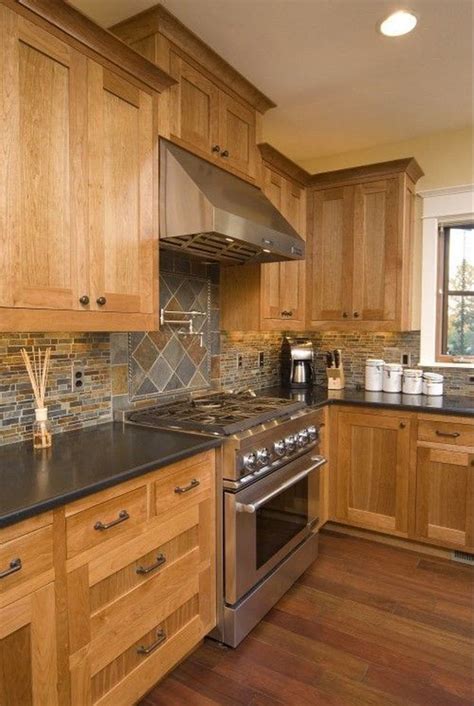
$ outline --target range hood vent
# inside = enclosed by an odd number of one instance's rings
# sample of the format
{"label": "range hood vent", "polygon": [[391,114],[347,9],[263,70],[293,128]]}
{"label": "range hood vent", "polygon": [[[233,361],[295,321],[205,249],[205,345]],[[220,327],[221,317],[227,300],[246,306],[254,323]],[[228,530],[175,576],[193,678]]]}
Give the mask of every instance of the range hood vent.
{"label": "range hood vent", "polygon": [[305,243],[294,229],[259,189],[206,161],[163,139],[160,142],[160,247],[184,252],[207,261],[230,265],[248,263],[260,263],[304,259]]}

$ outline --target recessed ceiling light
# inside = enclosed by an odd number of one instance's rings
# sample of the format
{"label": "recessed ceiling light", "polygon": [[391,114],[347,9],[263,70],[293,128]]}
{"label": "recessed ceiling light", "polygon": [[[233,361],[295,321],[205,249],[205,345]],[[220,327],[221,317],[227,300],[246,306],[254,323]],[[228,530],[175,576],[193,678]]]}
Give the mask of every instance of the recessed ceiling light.
{"label": "recessed ceiling light", "polygon": [[380,32],[386,36],[393,37],[401,36],[410,32],[415,28],[417,22],[417,18],[413,13],[404,10],[400,10],[388,16],[380,25]]}

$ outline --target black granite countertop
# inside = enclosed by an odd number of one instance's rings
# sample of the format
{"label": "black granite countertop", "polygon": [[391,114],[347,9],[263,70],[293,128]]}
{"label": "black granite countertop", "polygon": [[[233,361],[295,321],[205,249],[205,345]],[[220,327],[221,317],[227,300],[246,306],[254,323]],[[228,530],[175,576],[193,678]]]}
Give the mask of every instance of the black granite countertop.
{"label": "black granite countertop", "polygon": [[105,423],[96,427],[55,435],[51,449],[35,451],[31,442],[19,443],[0,447],[0,527],[16,522],[150,471],[203,451],[221,445],[220,439],[179,432],[151,429],[117,423]]}
{"label": "black granite countertop", "polygon": [[297,399],[304,400],[310,407],[319,407],[329,404],[346,404],[384,408],[401,409],[411,411],[441,413],[457,415],[474,415],[474,397],[449,395],[438,396],[412,395],[397,393],[372,392],[347,388],[340,391],[329,391],[325,387],[315,386],[306,390],[298,390],[280,386],[260,389],[257,395],[280,397],[290,399]]}

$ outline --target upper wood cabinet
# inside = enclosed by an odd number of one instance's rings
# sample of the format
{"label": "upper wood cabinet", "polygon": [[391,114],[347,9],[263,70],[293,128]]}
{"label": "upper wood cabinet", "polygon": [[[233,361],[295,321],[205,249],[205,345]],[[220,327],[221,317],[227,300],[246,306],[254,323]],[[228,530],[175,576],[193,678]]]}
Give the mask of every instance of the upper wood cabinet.
{"label": "upper wood cabinet", "polygon": [[372,413],[368,410],[358,411],[337,410],[337,444],[335,448],[337,475],[335,501],[336,519],[346,523],[391,534],[408,536],[409,521],[410,435],[412,421],[409,414],[384,412]]}
{"label": "upper wood cabinet", "polygon": [[252,182],[259,181],[259,156],[256,143],[259,137],[261,115],[275,105],[164,8],[159,5],[111,28],[114,33],[172,76],[177,82],[166,97],[167,108],[163,110],[159,122],[160,134],[240,177]]}
{"label": "upper wood cabinet", "polygon": [[308,320],[311,327],[320,329],[411,330],[419,325],[412,313],[413,255],[415,248],[414,185],[422,173],[414,158],[364,167],[317,175],[312,178],[309,194],[310,206],[310,230],[308,240]]}
{"label": "upper wood cabinet", "polygon": [[[247,265],[222,268],[220,284],[221,292],[221,323],[223,328],[229,330],[302,330],[305,323],[305,260],[292,262],[287,261],[257,265]],[[263,160],[263,192],[304,240],[306,236],[306,192],[305,183],[309,175],[268,144],[259,145]]]}
{"label": "upper wood cabinet", "polygon": [[[173,83],[172,79],[62,2],[53,8],[30,0],[31,12],[18,4],[14,11],[0,4],[1,63],[2,79],[8,90],[0,94],[0,109],[4,117],[0,137],[2,155],[0,179],[5,188],[0,192],[0,330],[130,330],[156,327],[157,319],[154,310],[158,244],[156,182],[157,135],[153,124],[157,90]],[[118,44],[120,49],[121,68],[112,63]],[[108,59],[90,50],[101,40],[100,50]],[[55,22],[55,31],[50,33],[47,21]],[[81,51],[82,31],[88,48]],[[74,30],[74,42],[68,35]]]}

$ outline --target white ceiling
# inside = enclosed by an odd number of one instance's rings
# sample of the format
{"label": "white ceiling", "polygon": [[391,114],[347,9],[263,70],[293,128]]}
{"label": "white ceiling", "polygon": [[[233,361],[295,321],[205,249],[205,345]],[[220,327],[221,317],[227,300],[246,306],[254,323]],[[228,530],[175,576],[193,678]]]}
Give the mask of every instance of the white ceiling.
{"label": "white ceiling", "polygon": [[[163,0],[166,7],[274,101],[279,106],[265,115],[265,139],[294,160],[304,162],[314,158],[412,138],[425,134],[465,127],[473,123],[473,88],[474,0],[409,0],[408,7],[420,17],[418,27],[408,36],[390,39],[376,32],[377,23],[391,12],[404,6],[390,0]],[[155,4],[157,0],[69,0],[102,25],[108,26]]]}

